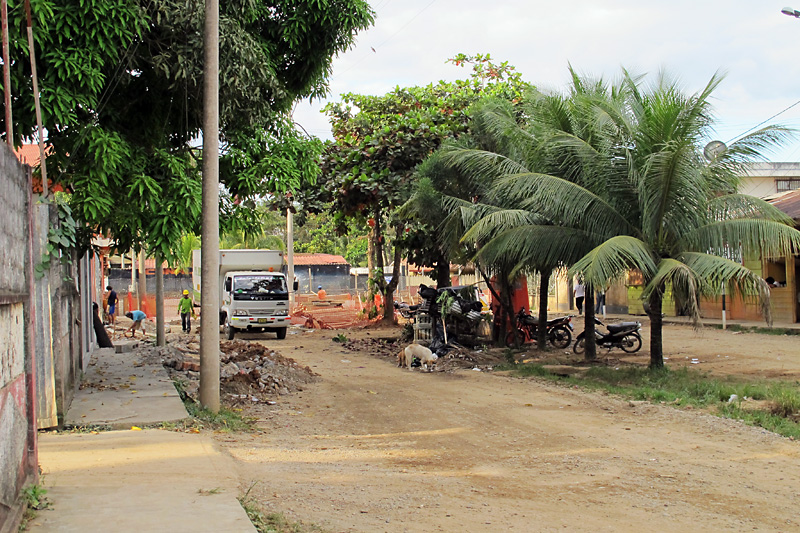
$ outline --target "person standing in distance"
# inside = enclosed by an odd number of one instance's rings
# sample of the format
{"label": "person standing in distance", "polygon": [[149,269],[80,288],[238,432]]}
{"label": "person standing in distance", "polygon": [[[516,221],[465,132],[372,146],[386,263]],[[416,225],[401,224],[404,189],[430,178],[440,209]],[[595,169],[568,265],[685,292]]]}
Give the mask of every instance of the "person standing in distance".
{"label": "person standing in distance", "polygon": [[191,333],[191,318],[196,316],[195,315],[193,303],[189,295],[189,290],[183,290],[183,297],[179,300],[178,309],[181,319],[183,333]]}
{"label": "person standing in distance", "polygon": [[585,289],[583,284],[579,282],[579,283],[575,285],[574,289],[576,306],[579,312],[579,316],[583,314],[583,304],[585,297]]}
{"label": "person standing in distance", "polygon": [[109,324],[113,327],[115,326],[116,304],[117,306],[118,298],[117,294],[109,284],[106,288],[108,292],[106,303],[107,303],[107,312],[109,319]]}

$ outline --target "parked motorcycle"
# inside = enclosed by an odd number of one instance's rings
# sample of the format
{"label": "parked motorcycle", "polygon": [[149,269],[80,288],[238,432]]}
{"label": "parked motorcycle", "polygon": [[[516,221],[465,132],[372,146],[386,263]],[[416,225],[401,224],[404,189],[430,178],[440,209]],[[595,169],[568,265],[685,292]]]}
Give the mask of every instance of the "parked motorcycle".
{"label": "parked motorcycle", "polygon": [[403,318],[408,319],[413,319],[421,305],[411,305],[404,302],[399,302],[395,301],[393,304],[394,308]]}
{"label": "parked motorcycle", "polygon": [[[628,353],[635,353],[642,347],[641,328],[641,322],[635,321],[616,323],[607,325],[595,317],[595,321],[596,325],[604,326],[608,330],[604,333],[595,328],[596,342],[598,347],[603,347],[609,349],[617,347]],[[577,336],[573,349],[576,354],[582,354],[585,350],[585,331]]]}
{"label": "parked motorcycle", "polygon": [[[561,349],[568,347],[572,340],[572,332],[575,328],[572,324],[572,319],[575,315],[568,315],[547,320],[546,327],[548,340],[555,347]],[[524,343],[537,340],[537,333],[539,321],[538,318],[527,313],[521,308],[516,317],[516,335]],[[506,335],[506,345],[511,347],[515,342],[515,335],[513,330]]]}

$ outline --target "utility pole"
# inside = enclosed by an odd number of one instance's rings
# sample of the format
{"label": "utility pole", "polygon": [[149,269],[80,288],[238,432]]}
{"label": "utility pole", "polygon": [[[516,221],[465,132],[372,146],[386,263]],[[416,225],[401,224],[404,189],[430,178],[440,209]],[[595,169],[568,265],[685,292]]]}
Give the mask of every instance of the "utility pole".
{"label": "utility pole", "polygon": [[293,214],[290,206],[287,210],[287,280],[288,286],[290,311],[295,302],[294,283],[294,269],[293,246]]}
{"label": "utility pole", "polygon": [[219,264],[220,260],[219,243],[219,94],[219,0],[205,0],[204,65],[203,170],[202,198],[201,293],[200,381],[200,405],[216,414],[220,407],[219,374],[220,367],[219,354]]}
{"label": "utility pole", "polygon": [[139,253],[139,267],[138,290],[137,288],[139,310],[144,310],[147,305],[146,302],[146,294],[147,290],[146,285],[146,278],[145,255],[144,248],[143,246]]}
{"label": "utility pole", "polygon": [[49,189],[47,176],[45,156],[44,137],[38,84],[38,80],[35,56],[35,46],[33,36],[30,0],[24,2],[27,20],[27,32],[32,78],[32,84],[35,108],[35,113],[37,122],[40,159],[40,167],[43,191],[42,196],[47,197]]}
{"label": "utility pole", "polygon": [[6,132],[7,138],[7,144],[13,149],[13,126],[11,104],[10,57],[9,48],[7,0],[0,0],[0,17],[2,20],[2,40],[4,87]]}
{"label": "utility pole", "polygon": [[156,346],[165,346],[165,332],[164,287],[163,265],[163,261],[160,255],[156,254],[156,326]]}

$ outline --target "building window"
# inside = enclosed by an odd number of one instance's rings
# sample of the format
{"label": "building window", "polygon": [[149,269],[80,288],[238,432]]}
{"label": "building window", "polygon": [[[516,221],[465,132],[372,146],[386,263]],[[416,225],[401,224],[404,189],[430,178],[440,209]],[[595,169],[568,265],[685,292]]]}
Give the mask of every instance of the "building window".
{"label": "building window", "polygon": [[780,193],[800,189],[800,178],[785,178],[783,179],[776,179],[776,188],[778,193]]}

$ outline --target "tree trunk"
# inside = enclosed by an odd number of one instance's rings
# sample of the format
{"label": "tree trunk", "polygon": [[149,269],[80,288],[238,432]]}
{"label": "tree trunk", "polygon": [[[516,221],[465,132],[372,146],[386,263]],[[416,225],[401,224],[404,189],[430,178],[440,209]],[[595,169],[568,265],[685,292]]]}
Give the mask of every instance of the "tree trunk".
{"label": "tree trunk", "polygon": [[498,276],[497,279],[501,289],[499,295],[493,286],[490,279],[485,272],[481,269],[479,265],[475,265],[491,293],[500,306],[498,316],[494,316],[494,321],[493,341],[499,342],[500,346],[504,346],[507,328],[506,326],[509,322],[515,324],[515,313],[511,306],[511,301],[509,296],[506,304],[506,294],[509,294],[508,288],[508,282],[502,282],[503,276]]}
{"label": "tree trunk", "polygon": [[537,347],[539,351],[543,351],[546,349],[547,339],[547,333],[546,329],[548,300],[549,284],[552,274],[552,270],[546,270],[544,271],[540,271],[539,303],[538,318],[541,327],[537,327]]}
{"label": "tree trunk", "polygon": [[[515,333],[516,344],[518,344],[519,339],[517,339],[516,330],[516,321],[512,298],[512,283],[508,281],[508,277],[504,272],[501,277],[497,277],[501,285],[501,296],[503,296],[505,303],[504,307],[506,312],[506,317],[507,321],[503,330],[504,334],[508,329],[509,325]],[[503,339],[506,335],[502,335]]]}
{"label": "tree trunk", "polygon": [[[373,235],[374,239],[375,265],[375,270],[380,273],[378,275],[372,274],[376,289],[376,291],[385,297],[384,293],[386,284],[384,274],[385,261],[384,260],[383,231],[380,218],[380,213],[376,210],[374,217],[374,222],[375,222]],[[386,306],[385,298],[384,300],[384,306]]]}
{"label": "tree trunk", "polygon": [[663,323],[662,314],[662,296],[658,291],[654,291],[653,295],[649,299],[649,307],[648,314],[650,321],[650,349],[651,353],[649,365],[651,369],[663,368],[664,364],[663,359],[662,330]]}
{"label": "tree trunk", "polygon": [[445,254],[441,253],[437,261],[436,271],[437,269],[437,288],[441,289],[451,285],[450,270],[450,264],[449,260]]}
{"label": "tree trunk", "polygon": [[393,273],[391,281],[385,287],[384,313],[383,322],[391,325],[395,322],[393,301],[394,293],[399,284],[400,276],[402,275],[401,264],[401,249],[396,240],[395,239],[393,262]]}
{"label": "tree trunk", "polygon": [[367,241],[368,245],[367,256],[368,269],[367,280],[367,287],[366,308],[370,310],[373,304],[374,292],[374,285],[369,282],[373,275],[375,267],[375,258],[374,235],[375,231],[373,226],[369,228]]}
{"label": "tree trunk", "polygon": [[592,287],[588,285],[585,288],[584,310],[585,314],[585,361],[594,361],[596,358],[596,352],[597,348],[595,330],[595,314],[594,291]]}

